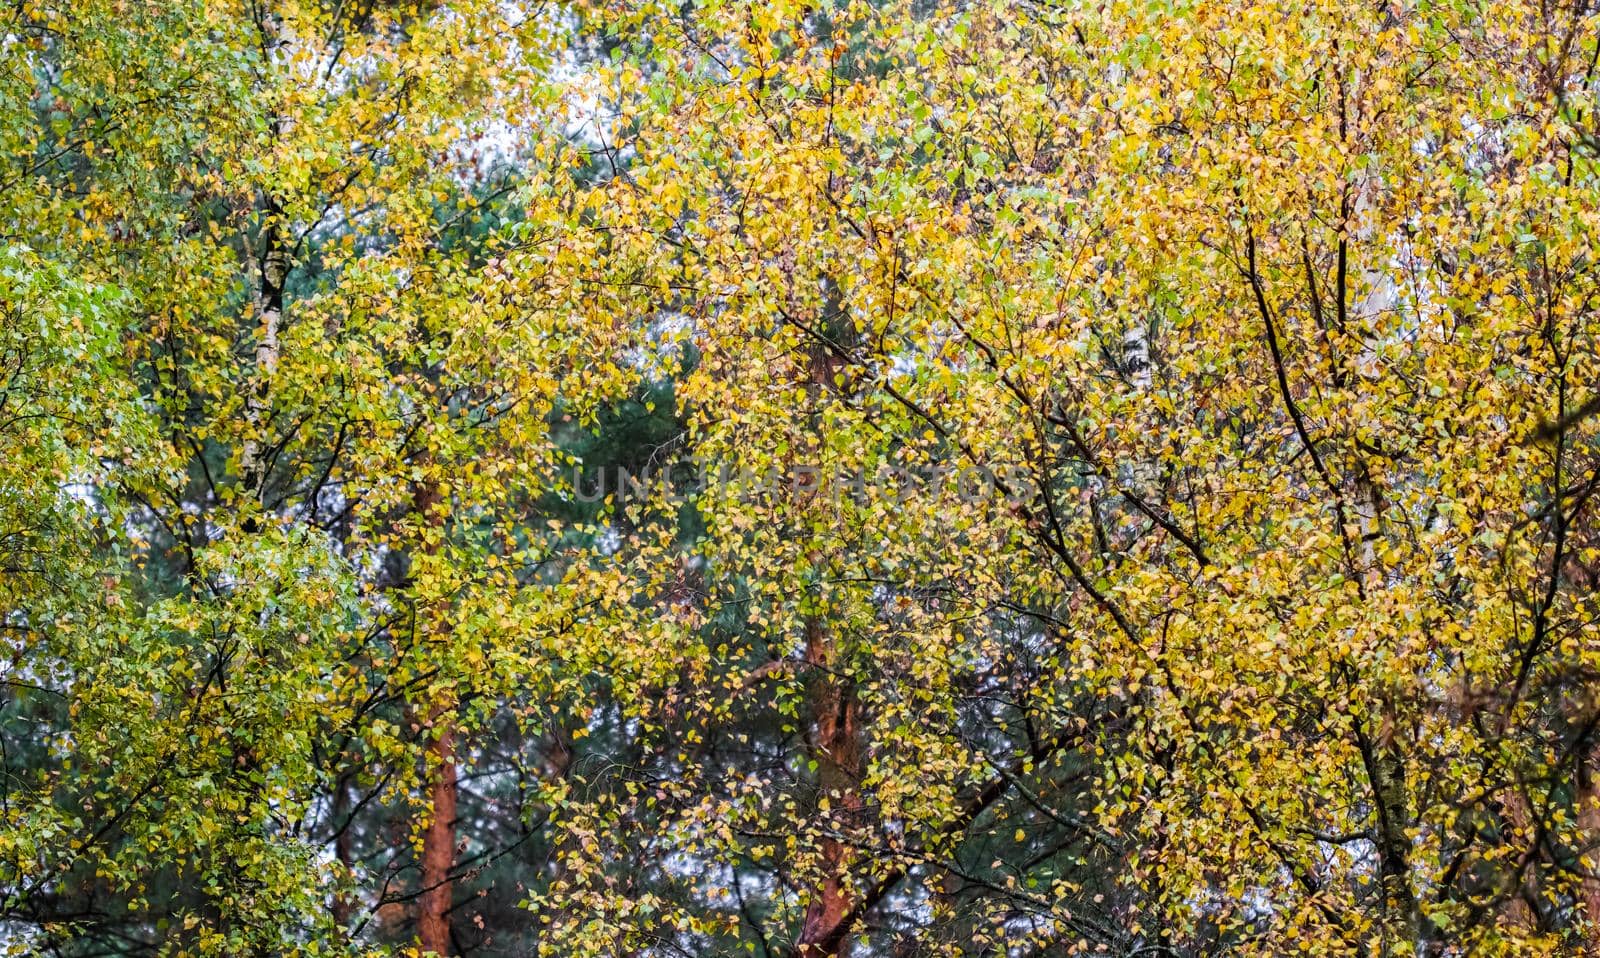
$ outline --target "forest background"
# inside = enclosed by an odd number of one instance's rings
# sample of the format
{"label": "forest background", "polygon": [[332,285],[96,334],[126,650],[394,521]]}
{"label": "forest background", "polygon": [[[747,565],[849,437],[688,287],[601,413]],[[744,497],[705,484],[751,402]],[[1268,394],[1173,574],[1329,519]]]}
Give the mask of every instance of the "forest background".
{"label": "forest background", "polygon": [[[1600,955],[1600,526],[1600,262],[1600,13],[1589,1],[781,0],[534,4],[508,0],[13,0],[0,15],[0,951],[21,955],[1047,956]],[[716,482],[620,487],[615,476],[676,477],[711,468]]]}

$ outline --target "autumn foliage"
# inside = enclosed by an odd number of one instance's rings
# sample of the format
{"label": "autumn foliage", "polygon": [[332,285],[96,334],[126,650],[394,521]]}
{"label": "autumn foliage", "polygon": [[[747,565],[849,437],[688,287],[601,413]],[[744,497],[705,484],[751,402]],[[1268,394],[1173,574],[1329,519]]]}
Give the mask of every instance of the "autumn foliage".
{"label": "autumn foliage", "polygon": [[919,0],[529,4],[513,0],[19,0],[0,12],[0,953],[22,955],[1067,956],[1600,955],[1600,8],[1578,3]]}

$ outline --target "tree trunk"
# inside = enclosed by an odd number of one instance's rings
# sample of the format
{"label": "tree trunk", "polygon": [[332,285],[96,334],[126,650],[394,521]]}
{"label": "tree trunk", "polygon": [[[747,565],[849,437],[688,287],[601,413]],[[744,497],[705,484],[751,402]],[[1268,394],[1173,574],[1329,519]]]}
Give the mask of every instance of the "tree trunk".
{"label": "tree trunk", "polygon": [[1581,882],[1578,897],[1586,927],[1583,938],[1586,944],[1585,954],[1600,955],[1600,782],[1597,778],[1597,768],[1600,764],[1600,748],[1591,752],[1586,763],[1580,767],[1577,794],[1577,820],[1582,851],[1582,866],[1584,877]]}
{"label": "tree trunk", "polygon": [[[1524,893],[1537,875],[1531,868],[1523,881],[1517,888],[1510,890],[1501,908],[1501,919],[1507,927],[1513,928],[1525,933],[1534,933],[1537,929],[1537,917],[1529,905]],[[1519,791],[1511,790],[1502,801],[1503,817],[1508,832],[1515,842],[1532,841],[1535,833],[1532,811],[1526,798]],[[1580,809],[1580,824],[1583,815]]]}
{"label": "tree trunk", "polygon": [[[352,825],[348,818],[352,815],[348,776],[341,774],[336,780],[334,788],[331,823],[334,828],[339,830],[334,842],[334,856],[348,876],[353,870]],[[340,935],[348,937],[349,928],[354,911],[354,903],[350,894],[342,890],[335,894],[332,904],[332,916]]]}
{"label": "tree trunk", "polygon": [[[422,952],[449,955],[451,945],[450,915],[452,903],[451,873],[455,856],[458,779],[456,760],[456,732],[450,699],[441,697],[429,709],[425,732],[430,737],[425,770],[431,777],[428,788],[429,820],[424,834],[421,855],[421,890],[417,922],[418,944]],[[418,484],[413,499],[413,510],[438,531],[447,522],[447,512],[436,481],[428,479]],[[448,635],[450,625],[442,610],[434,610],[432,627],[441,635]],[[425,554],[434,554],[439,548],[439,538],[432,538],[422,547]],[[428,466],[428,456],[418,460]]]}
{"label": "tree trunk", "polygon": [[[268,445],[263,436],[267,423],[267,396],[270,378],[277,368],[280,354],[279,336],[284,302],[284,287],[290,267],[289,254],[282,241],[278,224],[271,221],[264,231],[255,302],[255,312],[260,324],[255,351],[255,372],[257,379],[245,397],[245,411],[248,430],[241,452],[241,471],[245,486],[254,495],[262,498],[266,486],[268,465],[264,454]],[[269,202],[264,214],[274,218],[278,213],[277,207]]]}
{"label": "tree trunk", "polygon": [[[813,621],[807,625],[806,661],[817,672],[811,692],[812,733],[810,739],[810,755],[817,764],[821,793],[829,804],[830,832],[848,831],[859,824],[865,807],[858,789],[862,773],[859,734],[859,705],[849,682],[832,673],[835,650],[821,627]],[[857,896],[848,879],[852,856],[850,845],[831,836],[822,839],[822,875],[812,889],[795,951],[802,958],[833,958],[843,955]]]}
{"label": "tree trunk", "polygon": [[457,769],[455,757],[455,731],[452,718],[444,708],[436,707],[430,715],[430,732],[437,732],[429,748],[429,766],[434,776],[429,793],[431,811],[421,853],[422,893],[419,900],[418,941],[422,951],[446,955],[450,953],[450,931],[449,916],[452,904],[451,871],[453,867],[456,838]]}

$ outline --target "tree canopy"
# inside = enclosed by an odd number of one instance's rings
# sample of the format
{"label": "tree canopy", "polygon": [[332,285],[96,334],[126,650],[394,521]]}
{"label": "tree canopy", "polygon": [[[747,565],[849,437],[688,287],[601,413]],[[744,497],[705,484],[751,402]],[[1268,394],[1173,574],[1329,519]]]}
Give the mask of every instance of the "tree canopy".
{"label": "tree canopy", "polygon": [[17,0],[0,15],[0,954],[63,956],[1069,956],[1547,956],[1600,953],[1600,75],[1600,7],[1529,0],[1262,3],[1251,0],[573,0]]}

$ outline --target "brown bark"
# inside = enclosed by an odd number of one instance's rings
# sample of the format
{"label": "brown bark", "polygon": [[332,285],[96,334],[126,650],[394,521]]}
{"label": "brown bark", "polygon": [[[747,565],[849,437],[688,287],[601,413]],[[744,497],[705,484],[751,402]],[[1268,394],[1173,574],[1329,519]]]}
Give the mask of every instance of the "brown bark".
{"label": "brown bark", "polygon": [[[1526,933],[1536,931],[1537,918],[1524,895],[1534,877],[1531,869],[1526,878],[1515,888],[1508,890],[1506,899],[1501,906],[1501,919],[1507,927]],[[1532,842],[1535,831],[1532,811],[1525,796],[1520,791],[1510,790],[1502,801],[1503,815],[1507,829],[1517,843]]]}
{"label": "brown bark", "polygon": [[1584,853],[1582,857],[1583,878],[1581,882],[1578,896],[1586,926],[1584,937],[1586,954],[1600,955],[1600,779],[1600,748],[1590,753],[1588,762],[1580,768],[1577,796],[1578,800],[1577,823]]}
{"label": "brown bark", "polygon": [[[811,691],[812,724],[809,751],[817,765],[821,791],[830,804],[826,829],[832,834],[858,826],[865,808],[859,789],[862,772],[859,733],[859,705],[849,682],[833,674],[834,648],[821,626],[814,622],[807,625],[806,661],[816,674]],[[853,856],[849,845],[832,836],[821,841],[822,875],[812,889],[795,951],[803,958],[833,958],[845,954],[849,930],[845,925],[855,919],[856,893],[848,879]]]}
{"label": "brown bark", "polygon": [[[335,781],[331,822],[339,830],[334,842],[335,857],[348,875],[353,867],[352,830],[348,820],[351,814],[349,795],[349,783],[346,776],[342,775]],[[347,933],[354,911],[354,902],[348,893],[342,891],[334,895],[332,906],[332,917],[341,934]]]}
{"label": "brown bark", "polygon": [[[850,846],[835,836],[860,826],[865,808],[860,791],[862,760],[859,736],[860,708],[851,682],[837,673],[835,647],[829,634],[815,618],[806,621],[805,662],[812,676],[809,697],[811,720],[808,748],[810,759],[816,763],[821,799],[817,818],[822,827],[820,875],[811,889],[795,951],[798,958],[837,958],[847,953],[850,930],[863,909],[863,900],[849,880],[854,855]],[[846,321],[842,293],[831,276],[824,276],[825,300],[817,320],[827,331],[829,346],[817,344],[809,375],[818,391],[841,387],[849,365],[837,344],[843,341],[848,349],[854,328]]]}
{"label": "brown bark", "polygon": [[421,853],[422,893],[419,899],[418,942],[422,951],[446,955],[450,954],[450,931],[449,916],[452,903],[452,884],[450,876],[454,864],[457,787],[457,770],[455,756],[455,732],[451,717],[445,709],[436,707],[430,717],[430,724],[437,731],[429,749],[429,764],[434,773],[429,792],[431,811]]}
{"label": "brown bark", "polygon": [[[421,856],[421,887],[418,902],[417,934],[420,950],[442,955],[450,955],[452,890],[451,872],[454,865],[458,782],[456,759],[456,733],[452,709],[447,700],[436,700],[429,710],[426,733],[430,736],[426,768],[432,777],[428,785],[429,819],[424,835]],[[429,480],[419,484],[413,498],[413,510],[435,529],[442,527],[447,520],[447,511],[436,482]],[[442,633],[448,633],[449,622],[440,616],[433,627]],[[424,545],[424,552],[437,552],[437,538]]]}

